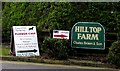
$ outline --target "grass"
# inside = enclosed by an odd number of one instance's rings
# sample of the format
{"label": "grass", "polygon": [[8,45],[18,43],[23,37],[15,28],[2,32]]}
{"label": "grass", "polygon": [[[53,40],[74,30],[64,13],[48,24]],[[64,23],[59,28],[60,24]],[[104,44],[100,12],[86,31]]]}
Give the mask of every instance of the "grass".
{"label": "grass", "polygon": [[10,52],[10,48],[6,47],[0,45],[0,56],[8,56],[9,52]]}

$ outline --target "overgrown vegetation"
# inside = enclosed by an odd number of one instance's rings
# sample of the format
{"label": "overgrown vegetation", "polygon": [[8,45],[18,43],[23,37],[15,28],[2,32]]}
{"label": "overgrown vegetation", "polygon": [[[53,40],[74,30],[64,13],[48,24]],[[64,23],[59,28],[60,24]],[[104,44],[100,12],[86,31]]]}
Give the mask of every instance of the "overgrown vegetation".
{"label": "overgrown vegetation", "polygon": [[115,65],[120,66],[120,41],[117,41],[113,43],[109,50],[108,59],[110,64],[114,64]]}

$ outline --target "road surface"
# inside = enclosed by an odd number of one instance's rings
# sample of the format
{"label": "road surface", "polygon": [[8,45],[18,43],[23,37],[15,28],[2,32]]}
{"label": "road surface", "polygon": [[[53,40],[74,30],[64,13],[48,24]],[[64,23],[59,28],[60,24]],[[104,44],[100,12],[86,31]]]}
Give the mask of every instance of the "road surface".
{"label": "road surface", "polygon": [[101,68],[89,67],[76,66],[66,65],[61,65],[47,64],[35,63],[21,62],[7,61],[0,61],[0,62],[2,65],[2,71],[120,71],[118,70],[105,68]]}

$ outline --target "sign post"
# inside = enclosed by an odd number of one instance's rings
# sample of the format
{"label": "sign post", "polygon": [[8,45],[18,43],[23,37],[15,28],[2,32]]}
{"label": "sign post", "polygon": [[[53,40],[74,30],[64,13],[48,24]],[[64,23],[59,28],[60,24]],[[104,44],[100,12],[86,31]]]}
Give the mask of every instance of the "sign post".
{"label": "sign post", "polygon": [[103,26],[99,23],[93,22],[80,22],[76,23],[72,28],[71,33],[71,45],[73,48],[77,48],[92,49],[100,49],[104,50],[105,48],[105,30]]}
{"label": "sign post", "polygon": [[14,42],[13,42],[15,50],[15,56],[39,56],[39,52],[38,43],[37,36],[36,27],[34,26],[13,26],[12,30],[13,28],[12,32],[13,30],[13,37],[14,41],[13,39]]}

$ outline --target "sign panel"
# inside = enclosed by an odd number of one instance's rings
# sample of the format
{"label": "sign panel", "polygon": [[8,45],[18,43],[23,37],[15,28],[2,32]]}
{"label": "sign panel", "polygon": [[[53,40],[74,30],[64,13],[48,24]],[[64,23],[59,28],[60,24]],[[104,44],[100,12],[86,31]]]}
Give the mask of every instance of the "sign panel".
{"label": "sign panel", "polygon": [[13,34],[14,38],[15,52],[16,56],[39,56],[39,51],[37,37],[36,27],[34,26],[13,26]]}
{"label": "sign panel", "polygon": [[69,31],[59,30],[53,30],[53,38],[62,39],[69,39]]}
{"label": "sign panel", "polygon": [[71,46],[74,48],[78,48],[93,49],[105,49],[105,32],[104,28],[100,23],[92,22],[80,22],[76,23],[72,28],[71,33]]}

